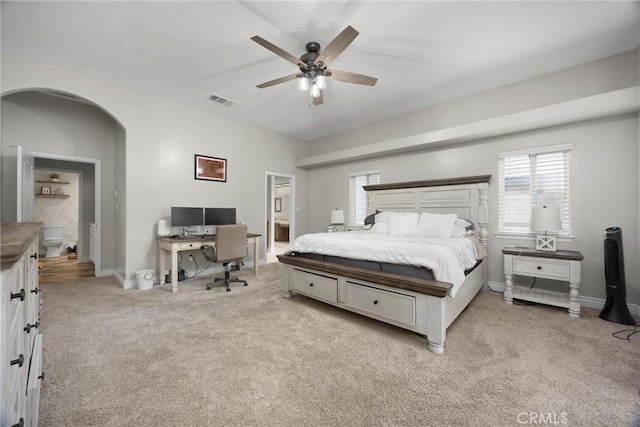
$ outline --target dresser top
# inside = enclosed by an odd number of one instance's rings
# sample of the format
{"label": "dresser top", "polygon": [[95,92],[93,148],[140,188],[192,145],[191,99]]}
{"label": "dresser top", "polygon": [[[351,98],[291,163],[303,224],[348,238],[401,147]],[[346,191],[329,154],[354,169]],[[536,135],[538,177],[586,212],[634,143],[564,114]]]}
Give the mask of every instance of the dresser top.
{"label": "dresser top", "polygon": [[22,256],[35,237],[42,229],[44,223],[38,222],[31,222],[29,223],[4,223],[0,225],[0,259],[3,269],[7,268]]}
{"label": "dresser top", "polygon": [[570,260],[576,260],[581,261],[584,257],[580,252],[567,250],[547,251],[537,250],[533,248],[521,247],[504,247],[502,250],[503,254],[506,254],[520,256],[524,256],[559,259]]}

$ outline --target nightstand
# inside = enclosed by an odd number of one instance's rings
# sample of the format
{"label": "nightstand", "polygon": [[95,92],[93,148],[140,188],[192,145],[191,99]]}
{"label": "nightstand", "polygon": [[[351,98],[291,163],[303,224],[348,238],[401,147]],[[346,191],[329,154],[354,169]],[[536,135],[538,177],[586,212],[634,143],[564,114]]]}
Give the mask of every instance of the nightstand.
{"label": "nightstand", "polygon": [[[502,251],[504,255],[505,287],[504,302],[511,305],[515,299],[568,308],[569,316],[579,318],[580,313],[579,289],[581,277],[581,263],[583,256],[580,252],[563,250],[553,251],[543,251],[521,247],[505,247]],[[513,286],[513,275],[548,279],[569,282],[570,290],[568,294],[561,292],[538,289],[531,289],[521,286]]]}

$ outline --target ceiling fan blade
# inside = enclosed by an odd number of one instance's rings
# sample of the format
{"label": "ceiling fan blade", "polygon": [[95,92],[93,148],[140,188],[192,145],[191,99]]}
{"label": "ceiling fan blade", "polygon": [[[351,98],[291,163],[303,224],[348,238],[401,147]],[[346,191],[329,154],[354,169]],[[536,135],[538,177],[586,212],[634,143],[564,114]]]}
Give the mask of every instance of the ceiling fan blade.
{"label": "ceiling fan blade", "polygon": [[255,36],[250,39],[257,43],[279,56],[283,58],[297,66],[306,69],[307,65],[298,58],[259,36]]}
{"label": "ceiling fan blade", "polygon": [[359,34],[353,27],[347,26],[344,30],[333,39],[320,53],[315,62],[317,63],[321,62],[327,65],[331,62],[348,47]]}
{"label": "ceiling fan blade", "polygon": [[261,84],[257,85],[258,88],[264,88],[289,81],[297,78],[298,74],[294,74],[290,75],[275,79]]}
{"label": "ceiling fan blade", "polygon": [[313,100],[313,104],[315,105],[319,105],[323,104],[323,92],[324,91],[320,90],[320,94],[318,97],[312,98]]}
{"label": "ceiling fan blade", "polygon": [[332,74],[328,77],[332,79],[344,82],[364,85],[373,86],[375,85],[378,79],[376,78],[360,74],[350,72],[334,70],[327,70]]}

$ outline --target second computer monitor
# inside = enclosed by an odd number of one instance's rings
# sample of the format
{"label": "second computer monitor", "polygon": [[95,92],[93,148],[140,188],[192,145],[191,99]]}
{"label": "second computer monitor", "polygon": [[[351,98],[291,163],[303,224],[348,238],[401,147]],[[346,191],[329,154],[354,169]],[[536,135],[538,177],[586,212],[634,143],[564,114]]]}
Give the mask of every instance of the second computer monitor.
{"label": "second computer monitor", "polygon": [[205,220],[205,225],[219,225],[236,224],[236,208],[205,208],[204,218]]}

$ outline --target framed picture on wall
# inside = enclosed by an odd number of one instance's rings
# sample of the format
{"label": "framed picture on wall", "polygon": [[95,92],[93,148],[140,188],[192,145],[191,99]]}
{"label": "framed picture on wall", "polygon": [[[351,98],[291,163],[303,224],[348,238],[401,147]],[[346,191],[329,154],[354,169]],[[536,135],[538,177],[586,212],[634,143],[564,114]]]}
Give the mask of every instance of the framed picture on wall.
{"label": "framed picture on wall", "polygon": [[280,198],[275,198],[274,201],[274,208],[275,212],[281,212],[282,210],[282,199]]}
{"label": "framed picture on wall", "polygon": [[227,160],[225,159],[201,155],[196,154],[195,157],[194,174],[194,178],[198,180],[217,181],[226,182],[227,178]]}

